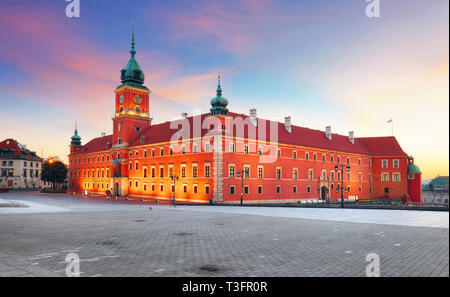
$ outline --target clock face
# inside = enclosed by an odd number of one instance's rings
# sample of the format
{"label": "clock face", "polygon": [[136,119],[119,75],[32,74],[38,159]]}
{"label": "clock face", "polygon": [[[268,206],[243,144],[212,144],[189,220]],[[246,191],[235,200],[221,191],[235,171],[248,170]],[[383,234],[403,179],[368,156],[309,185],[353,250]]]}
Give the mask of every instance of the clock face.
{"label": "clock face", "polygon": [[119,98],[119,104],[122,105],[124,101],[124,96],[122,93]]}
{"label": "clock face", "polygon": [[133,100],[135,104],[140,105],[142,102],[142,96],[140,95],[134,94],[133,99]]}

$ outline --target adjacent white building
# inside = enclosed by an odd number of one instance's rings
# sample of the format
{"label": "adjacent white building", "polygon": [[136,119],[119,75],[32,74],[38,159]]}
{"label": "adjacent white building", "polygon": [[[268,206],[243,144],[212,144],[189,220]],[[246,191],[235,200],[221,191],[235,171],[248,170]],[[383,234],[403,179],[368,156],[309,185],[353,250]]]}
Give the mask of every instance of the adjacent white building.
{"label": "adjacent white building", "polygon": [[25,145],[21,145],[15,139],[6,139],[0,143],[0,189],[39,189],[41,186],[41,181],[42,159],[33,152],[27,149]]}

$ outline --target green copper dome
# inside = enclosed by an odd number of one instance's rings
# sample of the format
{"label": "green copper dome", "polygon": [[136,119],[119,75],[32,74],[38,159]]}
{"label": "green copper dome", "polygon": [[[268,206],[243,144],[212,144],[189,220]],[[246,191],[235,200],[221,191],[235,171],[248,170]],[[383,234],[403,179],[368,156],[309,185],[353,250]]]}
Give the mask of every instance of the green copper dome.
{"label": "green copper dome", "polygon": [[134,30],[134,25],[132,31],[132,40],[131,44],[132,46],[130,52],[131,56],[129,61],[125,68],[121,70],[121,80],[122,84],[118,88],[125,86],[129,86],[143,89],[148,90],[148,88],[143,85],[145,79],[144,72],[143,72],[135,58],[136,50],[135,51]]}
{"label": "green copper dome", "polygon": [[81,138],[78,134],[77,127],[75,127],[75,133],[71,138],[72,142],[71,140],[71,145],[76,146],[81,146]]}
{"label": "green copper dome", "polygon": [[220,75],[218,78],[218,84],[216,97],[212,99],[210,103],[211,103],[212,108],[210,109],[211,115],[227,115],[228,113],[227,104],[228,106],[228,100],[224,97],[222,95],[222,91],[220,83]]}
{"label": "green copper dome", "polygon": [[[407,172],[408,174],[421,173],[421,172],[418,166],[413,163],[408,163],[407,168]],[[409,160],[413,159],[412,157],[408,157]]]}

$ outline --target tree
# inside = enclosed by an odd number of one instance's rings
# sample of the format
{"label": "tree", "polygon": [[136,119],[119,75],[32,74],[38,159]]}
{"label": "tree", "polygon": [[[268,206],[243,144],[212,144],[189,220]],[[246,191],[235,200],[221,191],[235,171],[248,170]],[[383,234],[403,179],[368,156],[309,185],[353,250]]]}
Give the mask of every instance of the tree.
{"label": "tree", "polygon": [[64,163],[58,160],[53,159],[49,159],[43,164],[42,169],[41,180],[46,182],[50,182],[52,185],[52,189],[56,191],[56,185],[63,182],[66,179],[68,170]]}

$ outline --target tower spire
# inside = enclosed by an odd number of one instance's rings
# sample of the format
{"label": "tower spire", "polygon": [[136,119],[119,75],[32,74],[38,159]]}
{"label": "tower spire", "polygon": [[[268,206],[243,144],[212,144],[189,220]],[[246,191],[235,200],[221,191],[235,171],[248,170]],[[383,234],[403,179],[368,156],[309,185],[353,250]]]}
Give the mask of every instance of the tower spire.
{"label": "tower spire", "polygon": [[77,121],[75,121],[75,129],[74,134],[71,138],[71,145],[74,146],[81,146],[81,138],[78,134],[77,125]]}
{"label": "tower spire", "polygon": [[219,72],[218,77],[218,84],[217,91],[216,93],[218,97],[221,96],[222,96],[222,91],[220,81],[221,83],[220,79],[221,81],[221,76]]}
{"label": "tower spire", "polygon": [[132,26],[132,35],[131,50],[130,52],[132,57],[134,57],[136,53],[135,47],[135,43],[134,28],[134,23]]}

